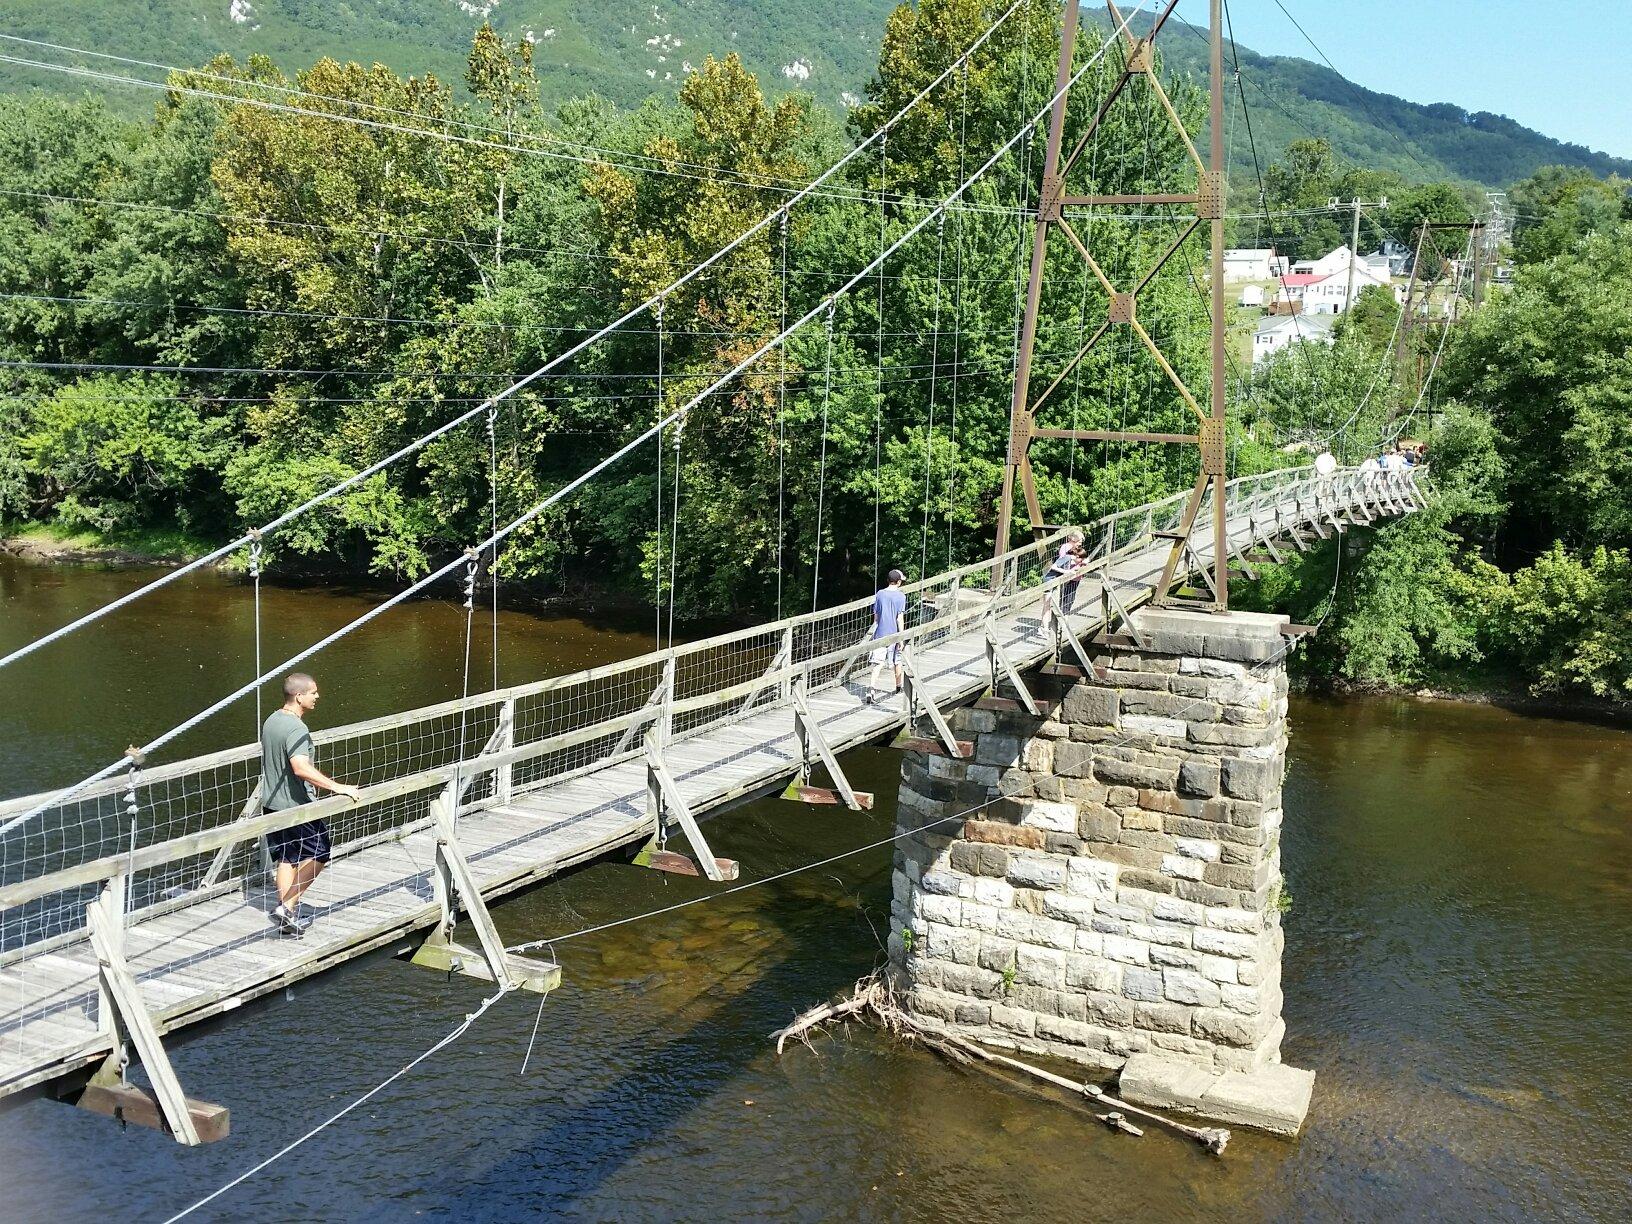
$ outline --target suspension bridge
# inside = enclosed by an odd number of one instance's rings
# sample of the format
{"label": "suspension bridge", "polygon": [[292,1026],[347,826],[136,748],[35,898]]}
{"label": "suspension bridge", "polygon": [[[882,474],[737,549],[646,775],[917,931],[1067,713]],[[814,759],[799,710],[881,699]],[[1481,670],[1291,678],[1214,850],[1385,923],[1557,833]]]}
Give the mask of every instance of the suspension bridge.
{"label": "suspension bridge", "polygon": [[[903,733],[902,747],[965,756],[943,712],[1005,688],[1034,710],[1023,675],[1037,666],[1092,671],[1095,634],[1136,632],[1126,616],[1153,595],[1184,507],[1183,495],[1113,515],[1091,528],[1095,555],[1076,593],[1076,611],[1043,619],[1067,578],[1044,578],[1060,535],[911,585],[907,629],[872,641],[870,601],[858,601],[577,673],[315,733],[326,769],[363,787],[359,799],[332,798],[289,812],[255,815],[260,755],[256,744],[160,766],[96,785],[59,804],[49,794],[0,803],[0,822],[50,803],[33,873],[0,889],[0,1095],[57,1082],[101,1064],[129,1036],[158,1088],[166,1077],[161,1038],[382,947],[395,947],[424,963],[547,990],[559,981],[555,966],[506,953],[492,926],[486,903],[587,861],[638,846],[658,855],[671,835],[686,840],[698,870],[715,880],[734,877],[735,863],[715,857],[700,826],[705,816],[783,790],[793,799],[871,806],[845,779],[841,753]],[[1318,473],[1309,467],[1231,481],[1225,534],[1233,561],[1244,568],[1344,530],[1418,509],[1424,496],[1410,473]],[[281,938],[266,919],[276,900],[259,868],[259,838],[312,817],[331,821],[337,846],[313,930],[299,942]],[[906,681],[900,698],[867,703],[857,674],[874,648],[902,646]],[[117,834],[131,804],[141,819],[141,845],[93,858]],[[451,938],[460,909],[475,932],[468,948]],[[195,1105],[194,1127],[210,1125],[215,1115]]]}
{"label": "suspension bridge", "polygon": [[[166,1043],[253,1000],[381,949],[514,988],[548,991],[561,982],[556,964],[505,948],[491,921],[489,903],[583,863],[612,856],[722,882],[738,870],[705,836],[705,819],[747,800],[779,793],[794,803],[871,806],[844,774],[845,750],[886,741],[912,752],[968,757],[945,713],[975,701],[1047,717],[1026,678],[1037,671],[1094,675],[1098,645],[1139,646],[1136,608],[1194,597],[1207,608],[1227,607],[1227,580],[1340,532],[1417,510],[1427,501],[1417,473],[1315,465],[1227,479],[1224,447],[1218,14],[1214,0],[1213,165],[1196,155],[1197,187],[1188,193],[1067,197],[1062,184],[1093,129],[1062,159],[1066,94],[1086,70],[1116,48],[1124,64],[1110,99],[1141,75],[1159,93],[1148,50],[1175,3],[1167,0],[1140,38],[1116,9],[1118,26],[1082,64],[1072,58],[1076,7],[1069,5],[1055,94],[979,167],[863,267],[701,391],[593,467],[501,526],[482,541],[319,642],[206,706],[193,718],[65,788],[0,802],[0,1100],[42,1093],[166,1130],[187,1144],[221,1137],[226,1111],[187,1098]],[[911,583],[905,629],[875,640],[869,599],[811,611],[605,666],[316,732],[323,769],[361,790],[287,812],[262,812],[258,745],[163,762],[162,749],[179,735],[433,583],[464,577],[468,613],[481,557],[643,445],[663,446],[692,410],[825,314],[830,336],[834,305],[952,206],[1036,124],[1051,124],[1030,281],[1017,314],[1015,398],[997,541],[992,557]],[[1086,525],[1087,560],[1070,576],[1051,568],[1066,529],[1044,526],[1027,448],[1034,437],[1195,444],[1202,463],[1193,489]],[[1137,335],[1197,419],[1194,435],[1047,429],[1034,422],[1039,405],[1102,335],[1117,325]],[[1136,317],[1135,298],[1201,223],[1214,230],[1212,410],[1204,410]],[[653,297],[491,399],[152,586],[163,585],[246,547],[256,559],[264,537],[467,422],[488,420],[506,397],[643,313],[658,319],[668,295],[780,219],[878,136],[872,137],[775,211]],[[1108,320],[1037,399],[1029,393],[1049,227],[1071,239],[1106,292]],[[1067,221],[1068,208],[1146,201],[1194,206],[1196,217],[1143,279],[1118,288]],[[336,846],[314,925],[302,940],[282,938],[273,926],[263,838],[312,818],[330,822]],[[899,648],[905,679],[901,694],[872,702],[860,682],[874,650]],[[0,668],[118,611],[151,586],[112,603],[0,660]],[[1008,540],[1015,486],[1023,490],[1034,538],[1017,548]],[[954,77],[990,30],[879,131]],[[132,1053],[144,1064],[153,1092],[130,1088],[123,1072]]]}

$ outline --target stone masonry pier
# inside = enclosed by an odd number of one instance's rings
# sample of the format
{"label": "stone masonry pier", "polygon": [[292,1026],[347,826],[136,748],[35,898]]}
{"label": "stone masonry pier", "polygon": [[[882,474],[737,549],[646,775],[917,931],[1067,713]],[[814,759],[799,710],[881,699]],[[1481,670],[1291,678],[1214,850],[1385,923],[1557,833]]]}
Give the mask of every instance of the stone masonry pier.
{"label": "stone masonry pier", "polygon": [[1296,1133],[1307,1107],[1314,1075],[1280,1064],[1282,1022],[1279,840],[1286,732],[1285,617],[1146,609],[1134,614],[1142,646],[1098,648],[1094,676],[1077,679],[1036,676],[1032,692],[1053,704],[1043,719],[987,702],[957,711],[954,731],[975,746],[970,760],[912,753],[904,763],[900,788],[897,841],[890,961],[897,984],[914,1014],[987,1044],[1121,1072],[1121,1091],[1131,1099],[1285,1133]]}

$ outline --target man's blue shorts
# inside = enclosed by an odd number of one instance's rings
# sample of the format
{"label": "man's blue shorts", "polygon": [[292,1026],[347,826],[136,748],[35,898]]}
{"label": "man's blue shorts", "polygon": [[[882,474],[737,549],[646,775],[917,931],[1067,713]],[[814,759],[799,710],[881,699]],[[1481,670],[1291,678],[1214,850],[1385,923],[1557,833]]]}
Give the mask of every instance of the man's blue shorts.
{"label": "man's blue shorts", "polygon": [[293,864],[314,860],[327,864],[331,855],[331,844],[326,822],[315,819],[267,834],[268,849],[273,862]]}

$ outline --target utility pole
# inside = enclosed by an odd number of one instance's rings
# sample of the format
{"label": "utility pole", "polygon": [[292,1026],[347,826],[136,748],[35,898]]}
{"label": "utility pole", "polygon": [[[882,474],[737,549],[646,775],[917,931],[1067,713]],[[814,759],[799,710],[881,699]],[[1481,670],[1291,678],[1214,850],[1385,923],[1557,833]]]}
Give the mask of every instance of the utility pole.
{"label": "utility pole", "polygon": [[[1226,339],[1223,264],[1225,175],[1223,131],[1222,0],[1210,0],[1209,157],[1204,163],[1156,73],[1152,45],[1179,1],[1164,0],[1141,38],[1128,29],[1115,0],[1106,0],[1110,18],[1120,30],[1124,66],[1067,155],[1061,156],[1080,0],[1064,0],[1061,45],[1020,338],[994,556],[1000,558],[1008,550],[1016,483],[1020,485],[1034,534],[1046,534],[1028,449],[1035,438],[1186,444],[1199,448],[1200,469],[1175,532],[1159,533],[1173,544],[1152,601],[1157,605],[1183,603],[1219,612],[1228,608],[1226,518]],[[1127,327],[1165,375],[1197,423],[1194,434],[1048,428],[1037,425],[1037,412],[1103,337],[1116,327]],[[1194,171],[1193,190],[1081,195],[1068,194],[1066,180],[1117,99],[1134,79],[1143,79],[1181,140]],[[1137,317],[1137,298],[1203,222],[1210,224],[1211,389],[1206,411]],[[1049,232],[1058,231],[1080,255],[1107,300],[1105,320],[1041,393],[1033,398],[1030,387]],[[1192,205],[1194,215],[1138,281],[1115,285],[1074,226],[1067,210],[1088,206],[1139,205]],[[1197,519],[1210,495],[1213,510],[1211,558],[1204,564],[1190,541]],[[1187,553],[1191,562],[1183,568],[1200,573],[1210,599],[1174,598],[1171,590]]]}
{"label": "utility pole", "polygon": [[1431,227],[1427,222],[1419,224],[1414,254],[1408,278],[1408,291],[1399,328],[1394,358],[1396,377],[1402,377],[1404,369],[1404,356],[1408,348],[1410,332],[1413,324],[1415,293],[1424,241]]}
{"label": "utility pole", "polygon": [[[1417,228],[1416,248],[1408,284],[1408,293],[1399,329],[1395,352],[1396,375],[1403,381],[1405,368],[1404,358],[1407,351],[1414,322],[1415,289],[1419,278],[1419,270],[1424,241],[1432,233],[1438,231],[1470,231],[1470,246],[1482,240],[1486,222],[1476,219],[1472,221],[1446,222],[1423,221]],[[1431,308],[1432,285],[1425,285],[1423,308],[1426,314]],[[1418,370],[1415,384],[1419,391],[1423,380],[1420,363],[1414,363]],[[1436,242],[1435,247],[1436,256],[1443,259]]]}
{"label": "utility pole", "polygon": [[1363,201],[1357,198],[1352,199],[1346,205],[1334,196],[1329,202],[1329,207],[1334,211],[1344,207],[1352,208],[1351,240],[1349,247],[1351,257],[1348,269],[1347,283],[1343,308],[1345,312],[1353,306],[1354,294],[1355,268],[1359,257],[1358,245],[1359,239],[1359,228],[1362,208],[1366,207],[1386,209],[1389,202],[1387,196],[1375,201]]}

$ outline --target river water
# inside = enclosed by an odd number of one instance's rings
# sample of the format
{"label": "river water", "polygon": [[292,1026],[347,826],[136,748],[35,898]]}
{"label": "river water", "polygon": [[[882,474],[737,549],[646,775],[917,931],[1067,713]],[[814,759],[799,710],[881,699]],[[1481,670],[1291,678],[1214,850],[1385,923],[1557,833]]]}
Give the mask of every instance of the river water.
{"label": "river water", "polygon": [[[1620,729],[1416,700],[1318,701],[1295,700],[1283,856],[1295,904],[1286,921],[1284,1057],[1319,1073],[1310,1120],[1295,1143],[1239,1131],[1222,1161],[1152,1128],[1140,1139],[1108,1133],[1068,1100],[1013,1088],[853,1029],[776,1058],[765,1034],[879,962],[889,907],[889,848],[881,846],[716,899],[557,943],[565,985],[541,1005],[530,994],[504,998],[461,1038],[190,1218],[254,1220],[427,1219],[1129,1220],[1626,1219],[1632,1210],[1632,734]],[[0,1112],[0,1219],[43,1220],[110,1211],[133,1219],[165,1218],[267,1159],[431,1047],[483,999],[483,984],[376,958],[335,972],[180,1044],[171,1054],[188,1093],[232,1108],[232,1138],[198,1151],[51,1102]],[[11,795],[69,781],[247,679],[252,658],[251,607],[244,585],[213,575],[178,587],[0,675],[0,793]],[[309,664],[323,685],[320,727],[457,694],[462,680],[464,612],[451,600],[401,607]],[[879,793],[874,813],[758,801],[709,824],[716,852],[741,859],[743,883],[767,878],[889,836],[897,757],[863,749],[848,760],[857,783]],[[568,934],[714,893],[718,886],[602,863],[536,889],[495,909],[506,941]],[[508,684],[627,656],[650,646],[646,627],[508,612],[500,616],[500,678]],[[149,573],[35,567],[0,557],[0,652],[133,586]],[[267,658],[281,657],[367,609],[361,593],[268,588],[264,605]],[[254,710],[246,701],[188,739],[193,751],[248,739]],[[490,679],[485,620],[479,620],[472,661]]]}

